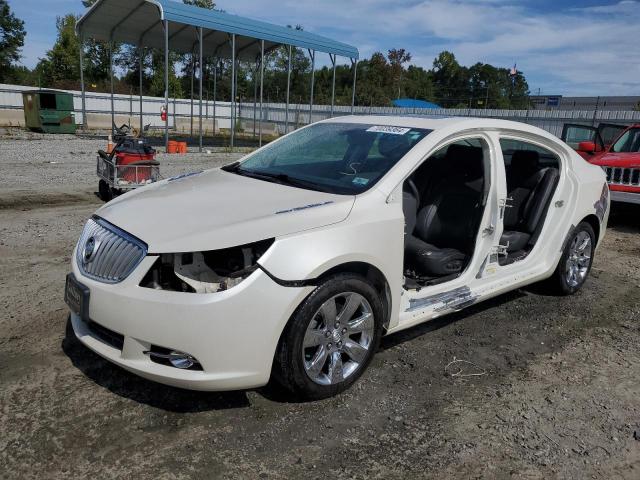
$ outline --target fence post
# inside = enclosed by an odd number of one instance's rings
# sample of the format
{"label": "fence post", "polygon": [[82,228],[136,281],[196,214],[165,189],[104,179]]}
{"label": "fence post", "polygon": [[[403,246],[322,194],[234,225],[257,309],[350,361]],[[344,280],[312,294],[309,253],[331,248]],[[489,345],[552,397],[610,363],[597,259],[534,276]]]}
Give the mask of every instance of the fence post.
{"label": "fence post", "polygon": [[596,122],[596,118],[598,110],[600,98],[600,96],[598,96],[597,99],[596,104],[593,115],[592,122],[592,126],[595,126]]}

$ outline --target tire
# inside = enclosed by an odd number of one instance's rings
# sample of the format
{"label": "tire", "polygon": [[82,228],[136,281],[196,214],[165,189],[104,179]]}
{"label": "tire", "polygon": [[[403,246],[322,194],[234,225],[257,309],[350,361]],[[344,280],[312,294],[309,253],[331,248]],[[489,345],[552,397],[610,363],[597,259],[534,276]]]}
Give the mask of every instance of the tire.
{"label": "tire", "polygon": [[302,302],[283,331],[275,356],[273,378],[296,397],[308,400],[316,400],[333,396],[347,389],[360,377],[371,361],[382,336],[384,310],[381,299],[375,289],[361,276],[353,274],[339,274],[327,278]]}
{"label": "tire", "polygon": [[594,231],[590,224],[582,221],[572,232],[566,244],[559,262],[555,271],[548,281],[547,284],[552,293],[559,295],[571,295],[577,292],[582,286],[588,277],[593,261],[595,251],[596,239]]}
{"label": "tire", "polygon": [[113,198],[113,195],[110,187],[105,181],[101,179],[99,182],[99,190],[98,190],[100,197],[103,201],[108,202]]}

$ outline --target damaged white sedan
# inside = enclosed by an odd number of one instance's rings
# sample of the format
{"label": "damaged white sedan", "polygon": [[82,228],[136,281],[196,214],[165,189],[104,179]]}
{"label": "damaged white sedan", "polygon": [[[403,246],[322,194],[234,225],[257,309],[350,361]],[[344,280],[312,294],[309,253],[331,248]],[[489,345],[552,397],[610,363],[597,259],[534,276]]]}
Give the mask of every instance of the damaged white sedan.
{"label": "damaged white sedan", "polygon": [[382,117],[345,117],[317,123],[294,132],[226,167],[175,177],[129,193],[103,206],[87,223],[75,249],[65,295],[75,333],[83,344],[108,360],[143,377],[174,386],[200,390],[229,390],[265,386],[272,378],[302,398],[323,398],[344,390],[360,376],[370,362],[382,337],[519,287],[544,280],[560,294],[573,294],[584,284],[605,231],[609,207],[609,194],[603,170],[584,161],[575,151],[550,134],[529,125],[490,119],[433,119]]}

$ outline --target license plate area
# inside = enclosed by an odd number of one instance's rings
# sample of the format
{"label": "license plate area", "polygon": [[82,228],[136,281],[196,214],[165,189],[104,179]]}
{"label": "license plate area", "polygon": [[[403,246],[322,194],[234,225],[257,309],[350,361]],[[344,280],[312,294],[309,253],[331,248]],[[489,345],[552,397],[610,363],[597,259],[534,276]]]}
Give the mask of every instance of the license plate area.
{"label": "license plate area", "polygon": [[89,320],[89,300],[90,292],[89,288],[77,281],[73,273],[69,273],[66,278],[65,293],[64,298],[71,311],[79,316],[85,322]]}

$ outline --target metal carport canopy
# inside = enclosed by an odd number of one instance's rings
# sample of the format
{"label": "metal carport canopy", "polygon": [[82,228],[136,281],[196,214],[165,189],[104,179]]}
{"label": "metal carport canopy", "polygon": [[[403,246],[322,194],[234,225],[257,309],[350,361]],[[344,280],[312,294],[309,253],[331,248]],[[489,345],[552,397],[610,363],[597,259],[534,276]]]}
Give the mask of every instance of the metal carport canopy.
{"label": "metal carport canopy", "polygon": [[270,50],[280,45],[288,45],[350,58],[356,61],[359,57],[358,49],[350,45],[332,40],[322,36],[286,27],[279,26],[218,11],[205,9],[180,3],[170,0],[98,0],[82,17],[77,24],[77,31],[80,36],[106,42],[112,41],[147,47],[164,48],[164,39],[163,20],[169,21],[170,50],[184,53],[192,52],[198,42],[197,31],[198,26],[204,30],[203,47],[207,55],[230,58],[231,54],[229,36],[235,33],[237,57],[253,61],[261,52],[261,40],[265,40],[265,49]]}

